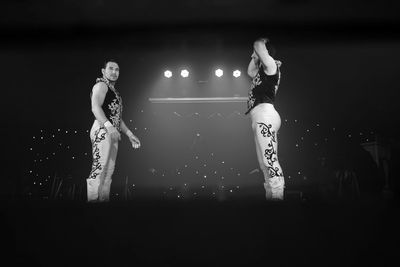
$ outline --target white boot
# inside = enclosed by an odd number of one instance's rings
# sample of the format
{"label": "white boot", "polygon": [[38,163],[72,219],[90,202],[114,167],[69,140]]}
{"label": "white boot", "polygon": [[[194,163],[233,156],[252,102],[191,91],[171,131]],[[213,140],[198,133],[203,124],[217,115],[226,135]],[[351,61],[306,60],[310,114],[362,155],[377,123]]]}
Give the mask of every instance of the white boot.
{"label": "white boot", "polygon": [[96,202],[98,201],[100,180],[98,179],[87,179],[87,201],[90,202]]}
{"label": "white boot", "polygon": [[268,185],[267,187],[265,182],[264,185],[266,192],[267,192],[267,188],[269,189],[270,193],[267,193],[266,194],[267,199],[276,200],[283,200],[284,198],[284,177],[280,176],[278,176],[268,179]]}
{"label": "white boot", "polygon": [[272,193],[271,188],[269,184],[270,183],[264,183],[264,186],[266,194],[266,198],[267,200],[271,200],[272,198]]}

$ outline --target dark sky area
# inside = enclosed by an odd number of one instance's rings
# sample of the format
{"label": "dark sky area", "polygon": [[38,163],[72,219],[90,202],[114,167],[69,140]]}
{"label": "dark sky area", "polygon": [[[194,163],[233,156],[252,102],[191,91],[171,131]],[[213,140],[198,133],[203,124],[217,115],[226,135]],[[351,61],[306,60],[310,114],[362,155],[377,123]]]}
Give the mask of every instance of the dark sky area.
{"label": "dark sky area", "polygon": [[[186,63],[198,68],[197,75],[204,75],[216,62],[246,70],[252,42],[256,36],[269,36],[277,48],[277,57],[284,62],[282,86],[278,103],[285,113],[295,113],[300,116],[309,117],[327,116],[332,120],[351,124],[358,123],[375,125],[380,128],[394,129],[397,122],[397,84],[396,66],[400,59],[398,34],[399,20],[395,15],[396,1],[315,1],[311,0],[237,1],[216,0],[212,1],[97,1],[39,1],[7,1],[0,22],[0,28],[4,37],[0,50],[3,61],[2,73],[7,73],[6,94],[18,101],[6,101],[6,111],[18,104],[19,118],[28,124],[47,125],[61,120],[68,124],[75,120],[76,114],[83,114],[87,108],[88,93],[103,61],[109,57],[119,59],[121,67],[120,89],[127,98],[135,97],[137,102],[143,104],[150,95],[149,87],[165,67]],[[239,94],[245,96],[248,88],[244,88]]]}

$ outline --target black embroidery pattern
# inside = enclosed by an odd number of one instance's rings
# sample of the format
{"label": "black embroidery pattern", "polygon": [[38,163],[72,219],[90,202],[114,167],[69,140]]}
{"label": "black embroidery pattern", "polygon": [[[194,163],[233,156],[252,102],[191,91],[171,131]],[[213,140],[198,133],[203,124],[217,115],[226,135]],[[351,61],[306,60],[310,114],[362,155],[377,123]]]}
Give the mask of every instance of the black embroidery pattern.
{"label": "black embroidery pattern", "polygon": [[[88,179],[96,179],[97,177],[101,172],[102,168],[101,164],[99,161],[100,157],[101,158],[100,154],[100,150],[98,146],[101,141],[105,140],[106,136],[106,130],[104,127],[100,127],[99,129],[95,131],[94,135],[95,137],[93,141],[92,142],[92,148],[93,158],[92,169],[91,171]],[[104,132],[100,134],[101,129]]]}
{"label": "black embroidery pattern", "polygon": [[261,127],[261,132],[260,132],[263,136],[264,137],[271,139],[270,140],[268,144],[268,148],[265,149],[264,154],[265,159],[266,158],[267,162],[267,166],[269,173],[271,177],[272,178],[276,176],[283,176],[283,174],[279,167],[277,166],[274,167],[274,163],[278,161],[277,155],[277,151],[274,148],[274,143],[276,143],[276,132],[271,130],[272,126],[271,124],[265,124],[261,122],[257,122],[257,123],[260,129]]}

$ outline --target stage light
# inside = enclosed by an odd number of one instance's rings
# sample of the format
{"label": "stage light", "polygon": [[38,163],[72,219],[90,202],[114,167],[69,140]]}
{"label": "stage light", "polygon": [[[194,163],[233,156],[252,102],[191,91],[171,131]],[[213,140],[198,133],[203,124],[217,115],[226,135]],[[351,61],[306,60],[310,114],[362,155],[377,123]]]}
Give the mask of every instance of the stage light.
{"label": "stage light", "polygon": [[215,72],[215,74],[218,78],[219,77],[223,76],[223,70],[219,69],[218,68]]}
{"label": "stage light", "polygon": [[239,70],[235,70],[233,73],[233,76],[236,78],[240,77],[241,73]]}
{"label": "stage light", "polygon": [[172,76],[172,72],[168,70],[167,69],[164,73],[164,76],[167,78],[171,78]]}
{"label": "stage light", "polygon": [[185,69],[184,68],[181,72],[181,76],[185,78],[189,76],[189,71]]}

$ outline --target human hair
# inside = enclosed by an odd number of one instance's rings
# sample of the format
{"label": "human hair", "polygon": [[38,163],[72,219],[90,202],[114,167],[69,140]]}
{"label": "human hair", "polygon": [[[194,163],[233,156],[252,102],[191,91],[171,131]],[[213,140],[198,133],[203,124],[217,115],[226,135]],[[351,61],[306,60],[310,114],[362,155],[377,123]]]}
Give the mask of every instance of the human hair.
{"label": "human hair", "polygon": [[104,69],[106,69],[108,63],[112,62],[118,64],[118,62],[117,61],[113,59],[109,59],[109,60],[104,61],[103,66]]}
{"label": "human hair", "polygon": [[255,42],[259,41],[264,42],[269,54],[269,55],[273,57],[276,53],[276,49],[275,48],[271,43],[270,39],[266,37],[261,37],[257,38]]}

